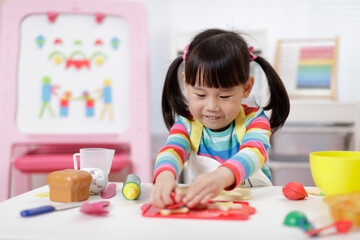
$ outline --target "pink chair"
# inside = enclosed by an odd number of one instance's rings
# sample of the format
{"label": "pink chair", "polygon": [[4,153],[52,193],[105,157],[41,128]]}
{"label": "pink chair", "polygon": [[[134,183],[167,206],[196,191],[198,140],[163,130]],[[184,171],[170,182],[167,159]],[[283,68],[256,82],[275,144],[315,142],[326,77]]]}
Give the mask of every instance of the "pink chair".
{"label": "pink chair", "polygon": [[[46,0],[31,1],[27,0],[12,0],[3,2],[1,11],[0,24],[0,135],[0,181],[3,186],[0,191],[0,201],[8,199],[10,195],[11,183],[11,174],[13,167],[15,171],[15,195],[30,189],[30,173],[48,173],[52,171],[69,168],[73,168],[72,154],[78,152],[81,147],[99,147],[112,148],[116,150],[111,172],[119,171],[127,166],[131,166],[131,172],[138,174],[143,182],[151,182],[152,166],[150,150],[150,127],[148,61],[148,44],[147,15],[143,6],[139,3],[104,0],[100,1],[92,0],[83,1],[79,0],[68,1]],[[94,14],[96,21],[101,22],[104,16],[113,16],[121,18],[128,24],[129,32],[129,74],[130,78],[129,93],[129,124],[120,131],[92,133],[87,134],[75,133],[66,134],[58,133],[25,133],[19,129],[17,123],[19,59],[20,47],[19,49],[20,39],[19,29],[24,19],[31,14],[48,14],[50,21],[54,20],[54,12],[60,14]]]}

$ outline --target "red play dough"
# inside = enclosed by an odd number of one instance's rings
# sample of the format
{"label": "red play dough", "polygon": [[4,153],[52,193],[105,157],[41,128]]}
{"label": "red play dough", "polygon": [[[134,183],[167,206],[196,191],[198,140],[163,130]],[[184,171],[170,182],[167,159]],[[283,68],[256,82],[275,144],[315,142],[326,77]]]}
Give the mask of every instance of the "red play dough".
{"label": "red play dough", "polygon": [[285,197],[291,200],[301,200],[308,196],[307,192],[301,184],[297,182],[289,182],[283,187],[282,191]]}

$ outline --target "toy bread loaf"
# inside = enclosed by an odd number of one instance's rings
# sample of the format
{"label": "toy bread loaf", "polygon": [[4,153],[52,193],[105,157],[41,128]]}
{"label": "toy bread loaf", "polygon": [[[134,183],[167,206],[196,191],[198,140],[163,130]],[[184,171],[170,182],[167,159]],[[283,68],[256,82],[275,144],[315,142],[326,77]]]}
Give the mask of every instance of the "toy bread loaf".
{"label": "toy bread loaf", "polygon": [[67,169],[65,170],[57,171],[50,173],[47,177],[47,182],[49,186],[50,192],[50,200],[52,201],[68,203],[69,202],[75,202],[87,200],[89,197],[89,191],[90,185],[92,181],[92,177],[90,173],[82,170]]}
{"label": "toy bread loaf", "polygon": [[329,206],[332,217],[335,221],[343,220],[347,220],[352,221],[355,226],[360,226],[360,192],[349,192],[351,193],[342,194],[327,196],[324,198],[324,202]]}

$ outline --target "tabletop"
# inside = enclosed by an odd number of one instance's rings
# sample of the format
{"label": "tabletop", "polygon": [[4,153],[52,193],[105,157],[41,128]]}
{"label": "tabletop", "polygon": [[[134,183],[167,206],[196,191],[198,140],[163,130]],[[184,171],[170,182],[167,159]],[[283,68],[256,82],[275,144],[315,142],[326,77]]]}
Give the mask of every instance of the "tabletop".
{"label": "tabletop", "polygon": [[[311,195],[305,200],[292,201],[285,198],[282,193],[282,187],[278,186],[251,188],[252,199],[248,201],[250,205],[256,208],[256,213],[250,216],[249,220],[209,220],[187,219],[151,218],[143,217],[140,207],[145,203],[147,203],[151,187],[150,183],[141,184],[142,191],[139,199],[132,201],[126,200],[121,193],[122,183],[116,183],[117,195],[110,199],[110,205],[106,208],[110,213],[102,216],[88,215],[80,212],[78,208],[69,209],[26,218],[20,216],[21,210],[52,204],[59,204],[50,201],[48,197],[38,197],[34,195],[49,191],[47,185],[10,199],[0,203],[0,239],[44,239],[48,240],[55,239],[128,239],[135,240],[154,239],[158,240],[165,239],[177,240],[200,239],[295,239],[314,239],[307,236],[300,228],[287,226],[283,224],[287,214],[293,211],[301,211],[316,228],[324,226],[332,223],[328,207],[323,201],[323,197]],[[347,234],[334,234],[334,228],[322,234],[320,239],[360,239],[360,228],[354,228]],[[104,200],[98,195],[91,195],[89,201]]]}

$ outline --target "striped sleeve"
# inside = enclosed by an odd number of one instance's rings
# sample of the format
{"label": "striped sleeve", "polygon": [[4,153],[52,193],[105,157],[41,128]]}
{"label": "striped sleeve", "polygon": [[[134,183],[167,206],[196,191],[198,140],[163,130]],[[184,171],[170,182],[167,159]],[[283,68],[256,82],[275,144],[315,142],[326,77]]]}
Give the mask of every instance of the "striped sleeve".
{"label": "striped sleeve", "polygon": [[245,123],[246,131],[244,135],[241,139],[241,145],[239,151],[231,158],[221,165],[229,168],[233,171],[236,181],[234,187],[236,187],[241,183],[246,180],[254,173],[263,167],[268,158],[268,151],[270,147],[270,137],[271,133],[270,128],[270,123],[268,117],[264,113],[262,109],[253,115],[253,117],[248,118]]}
{"label": "striped sleeve", "polygon": [[172,127],[170,131],[169,135],[165,144],[159,151],[156,160],[154,169],[154,173],[153,182],[155,182],[157,175],[163,171],[167,170],[172,172],[177,180],[183,168],[184,163],[188,158],[190,151],[190,139],[189,141],[190,124],[186,118],[179,117],[176,123]]}

